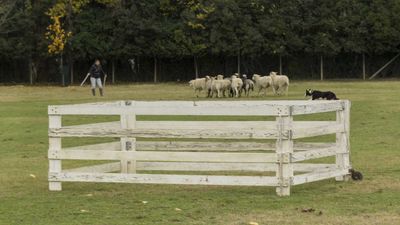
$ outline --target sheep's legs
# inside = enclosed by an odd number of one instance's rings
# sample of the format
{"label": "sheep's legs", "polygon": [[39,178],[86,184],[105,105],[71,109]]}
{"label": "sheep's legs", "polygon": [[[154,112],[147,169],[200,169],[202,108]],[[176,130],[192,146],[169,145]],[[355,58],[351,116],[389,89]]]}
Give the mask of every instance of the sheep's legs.
{"label": "sheep's legs", "polygon": [[274,95],[277,95],[277,91],[274,86],[272,86],[272,90]]}
{"label": "sheep's legs", "polygon": [[276,95],[280,96],[282,92],[282,88],[281,87],[277,87],[279,88],[275,90],[276,92],[275,91]]}
{"label": "sheep's legs", "polygon": [[260,96],[261,89],[262,90],[264,91],[263,96],[266,96],[266,88],[264,88],[260,87],[258,91],[258,96]]}

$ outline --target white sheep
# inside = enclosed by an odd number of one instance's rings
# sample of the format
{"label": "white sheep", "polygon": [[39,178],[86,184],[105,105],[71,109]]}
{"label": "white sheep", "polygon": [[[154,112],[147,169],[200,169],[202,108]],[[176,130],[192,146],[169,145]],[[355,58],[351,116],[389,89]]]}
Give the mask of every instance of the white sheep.
{"label": "white sheep", "polygon": [[256,88],[258,88],[258,95],[260,95],[260,92],[263,88],[264,90],[264,96],[265,96],[267,92],[267,88],[271,86],[272,85],[272,81],[270,76],[263,76],[256,74],[254,74],[252,78],[252,79],[255,83]]}
{"label": "white sheep", "polygon": [[219,75],[216,76],[216,79],[219,80],[223,80],[224,78],[224,76],[219,74]]}
{"label": "white sheep", "polygon": [[270,76],[272,81],[272,87],[274,94],[278,94],[279,95],[283,93],[281,92],[285,92],[285,95],[288,95],[289,83],[289,78],[285,75],[277,75],[277,73],[275,72],[270,72]]}
{"label": "white sheep", "polygon": [[212,97],[212,82],[215,78],[213,77],[208,76],[204,77],[206,78],[206,88],[205,88],[207,91],[207,97]]}
{"label": "white sheep", "polygon": [[206,89],[206,78],[197,78],[199,79],[190,80],[189,83],[190,86],[193,87],[193,88],[195,92],[197,98],[198,96],[202,90]]}
{"label": "white sheep", "polygon": [[[225,79],[219,80],[215,80],[215,78],[210,78],[211,80],[211,98],[215,92],[218,98],[223,96],[225,96],[225,91],[230,89],[231,83],[229,80]],[[221,95],[222,93],[222,96]]]}
{"label": "white sheep", "polygon": [[231,78],[232,79],[231,84],[231,88],[233,96],[238,97],[239,97],[239,93],[243,85],[243,83],[242,79],[238,78],[237,77],[236,75],[232,75]]}

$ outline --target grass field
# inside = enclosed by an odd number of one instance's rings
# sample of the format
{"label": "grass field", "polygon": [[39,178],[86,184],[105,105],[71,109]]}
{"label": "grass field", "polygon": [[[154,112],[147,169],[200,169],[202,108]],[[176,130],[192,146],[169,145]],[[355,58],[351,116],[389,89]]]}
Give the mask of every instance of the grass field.
{"label": "grass field", "polygon": [[[400,224],[400,81],[362,82],[347,81],[343,82],[292,82],[289,97],[249,97],[253,100],[266,99],[303,99],[304,90],[310,87],[335,91],[339,98],[352,100],[351,123],[351,156],[353,167],[364,173],[364,180],[360,182],[337,182],[333,179],[297,186],[292,189],[292,196],[283,198],[276,196],[274,187],[240,187],[118,184],[64,183],[62,192],[49,192],[47,178],[48,161],[46,160],[48,144],[47,131],[47,106],[51,104],[64,104],[84,102],[131,99],[141,100],[146,99],[159,100],[194,99],[192,90],[185,84],[147,84],[112,86],[107,87],[105,97],[92,97],[88,88],[43,86],[39,87],[9,86],[0,86],[0,225],[23,224],[63,224],[67,225],[78,224],[246,224],[253,222],[265,224]],[[315,212],[300,212],[305,208],[314,208]]]}

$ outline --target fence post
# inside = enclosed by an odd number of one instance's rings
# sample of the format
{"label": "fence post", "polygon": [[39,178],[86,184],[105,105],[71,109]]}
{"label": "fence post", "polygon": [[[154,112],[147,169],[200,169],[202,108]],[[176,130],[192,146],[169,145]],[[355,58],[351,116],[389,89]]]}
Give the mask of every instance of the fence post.
{"label": "fence post", "polygon": [[[343,110],[336,111],[336,122],[344,126],[344,131],[336,133],[336,167],[339,169],[350,169],[350,156],[349,158],[350,150],[350,110],[351,104],[347,99],[342,101],[343,106]],[[349,175],[342,176],[336,177],[336,181],[344,181],[349,179]]]}
{"label": "fence post", "polygon": [[158,65],[157,58],[158,57],[154,56],[154,69],[153,82],[156,83],[157,83],[157,79],[158,67],[157,69]]}
{"label": "fence post", "polygon": [[363,80],[367,79],[366,78],[366,74],[365,59],[365,53],[363,53],[362,56],[362,66]]}
{"label": "fence post", "polygon": [[324,64],[323,57],[321,54],[320,59],[320,79],[321,81],[324,80]]}
{"label": "fence post", "polygon": [[112,60],[112,74],[111,72],[112,76],[112,84],[115,84],[115,60]]}
{"label": "fence post", "polygon": [[[61,149],[62,146],[61,137],[50,137],[49,140],[49,149],[48,151],[49,155],[56,156]],[[61,173],[62,169],[61,159],[49,159],[49,173]],[[49,118],[49,128],[61,128],[62,124],[62,119],[61,115],[50,115]],[[61,191],[62,187],[61,182],[55,181],[50,181],[49,184],[49,190],[52,191]]]}
{"label": "fence post", "polygon": [[277,132],[278,130],[278,137],[276,141],[277,166],[276,171],[276,176],[278,180],[278,186],[276,189],[277,194],[280,196],[290,196],[290,187],[293,179],[294,173],[293,168],[293,164],[291,164],[291,159],[293,151],[292,128],[293,117],[292,116],[292,107],[288,106],[287,109],[288,115],[280,116],[276,118]]}
{"label": "fence post", "polygon": [[[120,115],[120,121],[121,129],[133,129],[135,128],[136,118],[136,114],[124,113]],[[121,151],[135,151],[136,149],[136,138],[132,138],[127,136],[125,137],[121,137],[120,140],[121,147]],[[136,173],[136,160],[127,160],[123,159],[122,161],[121,159],[121,173]],[[135,102],[129,101],[122,101],[121,107],[132,107],[134,103]]]}

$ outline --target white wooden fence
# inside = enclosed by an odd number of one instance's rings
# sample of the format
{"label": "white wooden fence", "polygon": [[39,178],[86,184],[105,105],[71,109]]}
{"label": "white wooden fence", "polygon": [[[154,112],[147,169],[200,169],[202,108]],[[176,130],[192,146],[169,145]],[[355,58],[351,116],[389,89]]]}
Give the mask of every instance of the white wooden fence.
{"label": "white wooden fence", "polygon": [[[290,195],[290,186],[331,178],[338,180],[346,180],[351,166],[349,159],[349,128],[350,102],[346,100],[337,101],[121,101],[115,102],[52,106],[48,106],[49,122],[49,189],[53,191],[61,191],[61,182],[107,182],[130,183],[174,184],[235,185],[258,186],[275,186],[278,196]],[[136,121],[137,115],[185,115],[200,116],[204,115],[225,116],[274,116],[276,121]],[[62,115],[119,115],[120,121],[68,126],[62,126]],[[110,137],[119,138],[119,142],[113,142],[65,148],[61,144],[63,137]],[[107,160],[115,162],[72,169],[62,169],[62,160]],[[292,119],[298,115],[319,113],[336,112],[336,121],[297,121]],[[330,143],[302,142],[295,139],[324,135],[336,133],[336,142]],[[182,171],[208,171],[218,171],[211,174],[240,172],[240,175],[181,175]],[[307,163],[299,162],[329,156],[336,156],[335,164]],[[260,174],[274,171],[275,176]],[[264,139],[274,139],[276,142],[265,142]],[[159,174],[154,174],[155,171],[163,171]],[[154,171],[146,175],[145,171]],[[163,172],[170,171],[170,175]]]}

